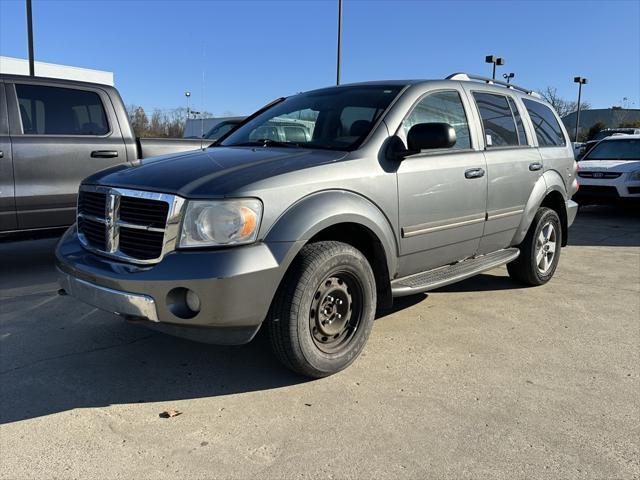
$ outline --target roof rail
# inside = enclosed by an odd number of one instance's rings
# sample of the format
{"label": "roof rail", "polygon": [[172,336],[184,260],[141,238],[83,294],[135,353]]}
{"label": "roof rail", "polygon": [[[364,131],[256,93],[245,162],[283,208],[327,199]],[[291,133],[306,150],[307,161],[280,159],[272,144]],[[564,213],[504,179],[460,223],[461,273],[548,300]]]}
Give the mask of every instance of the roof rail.
{"label": "roof rail", "polygon": [[479,81],[483,82],[487,84],[493,84],[520,91],[536,98],[542,98],[538,93],[532,90],[523,88],[513,84],[485,77],[474,75],[470,75],[466,73],[462,72],[457,72],[446,77],[447,80],[468,81]]}

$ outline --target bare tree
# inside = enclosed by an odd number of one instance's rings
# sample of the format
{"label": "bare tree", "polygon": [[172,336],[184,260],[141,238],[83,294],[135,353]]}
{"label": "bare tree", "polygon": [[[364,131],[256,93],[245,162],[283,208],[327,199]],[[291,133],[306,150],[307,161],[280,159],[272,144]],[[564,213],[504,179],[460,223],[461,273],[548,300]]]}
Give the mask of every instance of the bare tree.
{"label": "bare tree", "polygon": [[[542,97],[546,101],[555,109],[561,118],[577,110],[577,101],[572,101],[561,98],[555,87],[547,86],[545,89],[538,92]],[[581,110],[591,109],[591,105],[589,102],[581,101]]]}

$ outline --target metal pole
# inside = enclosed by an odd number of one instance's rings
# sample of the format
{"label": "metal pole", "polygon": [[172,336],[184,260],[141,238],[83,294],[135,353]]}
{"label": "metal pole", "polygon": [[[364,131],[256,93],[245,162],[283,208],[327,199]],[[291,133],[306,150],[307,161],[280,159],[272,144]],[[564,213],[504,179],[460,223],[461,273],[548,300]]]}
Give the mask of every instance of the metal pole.
{"label": "metal pole", "polygon": [[496,70],[496,63],[494,60],[493,64],[493,68],[492,79],[495,80]]}
{"label": "metal pole", "polygon": [[577,109],[577,116],[576,120],[575,137],[573,141],[578,142],[579,123],[580,121],[581,100],[581,92],[582,84],[580,81],[579,86],[578,102]]}
{"label": "metal pole", "polygon": [[35,73],[34,60],[33,35],[32,12],[32,0],[26,0],[27,19],[28,41],[29,70],[29,75],[34,77]]}
{"label": "metal pole", "polygon": [[341,63],[341,45],[342,23],[342,0],[338,0],[338,26],[337,49],[337,56],[336,79],[336,85],[340,85]]}

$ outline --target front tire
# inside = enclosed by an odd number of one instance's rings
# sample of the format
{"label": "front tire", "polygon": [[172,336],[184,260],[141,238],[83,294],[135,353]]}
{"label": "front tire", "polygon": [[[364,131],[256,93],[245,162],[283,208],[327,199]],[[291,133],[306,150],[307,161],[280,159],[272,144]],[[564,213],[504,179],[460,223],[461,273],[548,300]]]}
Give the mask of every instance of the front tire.
{"label": "front tire", "polygon": [[528,285],[537,286],[547,283],[553,276],[557,267],[560,255],[562,234],[560,218],[554,210],[542,206],[537,212],[524,240],[519,246],[520,256],[514,261],[507,265],[508,272],[511,278]]}
{"label": "front tire", "polygon": [[362,253],[350,245],[334,241],[323,241],[304,246],[286,275],[276,295],[267,319],[270,340],[274,353],[283,364],[292,370],[309,377],[320,378],[333,374],[349,366],[360,354],[368,338],[373,324],[376,306],[376,289],[375,278],[369,263]]}

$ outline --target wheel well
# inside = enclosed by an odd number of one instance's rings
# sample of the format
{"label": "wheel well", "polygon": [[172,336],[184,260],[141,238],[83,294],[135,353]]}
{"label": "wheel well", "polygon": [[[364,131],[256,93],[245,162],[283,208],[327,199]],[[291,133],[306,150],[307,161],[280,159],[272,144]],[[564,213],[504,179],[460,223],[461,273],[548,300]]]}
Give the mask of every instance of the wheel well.
{"label": "wheel well", "polygon": [[353,223],[340,223],[329,227],[319,232],[309,240],[309,243],[325,240],[339,241],[351,245],[360,251],[367,259],[373,271],[376,280],[377,300],[377,309],[391,308],[393,300],[391,293],[390,281],[385,250],[379,238],[369,229],[361,224]]}
{"label": "wheel well", "polygon": [[562,247],[566,246],[568,241],[568,234],[567,217],[566,206],[564,198],[560,192],[556,191],[551,191],[544,199],[541,204],[541,207],[546,207],[552,209],[557,213],[560,219],[562,231]]}

